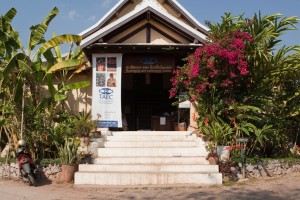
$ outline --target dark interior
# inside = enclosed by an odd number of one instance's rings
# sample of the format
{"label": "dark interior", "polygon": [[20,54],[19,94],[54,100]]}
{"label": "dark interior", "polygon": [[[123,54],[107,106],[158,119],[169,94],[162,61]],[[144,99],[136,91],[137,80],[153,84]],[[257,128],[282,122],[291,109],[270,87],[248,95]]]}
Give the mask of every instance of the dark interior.
{"label": "dark interior", "polygon": [[172,105],[174,99],[169,99],[169,91],[171,87],[170,83],[170,79],[172,74],[155,74],[157,73],[147,74],[143,73],[129,74],[124,73],[122,79],[123,80],[122,85],[122,111],[126,116],[127,121],[129,130],[151,130],[151,116],[163,116],[166,112],[171,115],[171,112],[176,112],[176,107]]}

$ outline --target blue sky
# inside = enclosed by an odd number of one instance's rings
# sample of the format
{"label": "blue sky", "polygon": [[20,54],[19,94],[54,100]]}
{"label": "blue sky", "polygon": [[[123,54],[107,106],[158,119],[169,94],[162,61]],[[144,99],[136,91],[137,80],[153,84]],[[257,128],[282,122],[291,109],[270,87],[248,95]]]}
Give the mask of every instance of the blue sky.
{"label": "blue sky", "polygon": [[[35,0],[0,0],[0,14],[3,15],[12,7],[16,8],[17,14],[13,21],[13,25],[16,30],[20,32],[20,38],[26,48],[29,35],[29,26],[40,23],[49,12],[56,6],[60,11],[60,12],[51,23],[46,36],[49,40],[53,31],[58,35],[67,33],[78,34],[94,24],[120,0]],[[204,24],[205,20],[220,22],[221,16],[223,16],[225,12],[230,12],[234,15],[239,15],[244,13],[246,17],[251,17],[255,13],[261,12],[263,16],[276,13],[280,13],[287,17],[292,16],[296,16],[300,17],[300,0],[218,0],[177,0],[180,4],[188,10],[200,23]],[[289,45],[300,44],[300,30],[295,31],[290,31],[282,37],[283,43]],[[300,28],[300,22],[297,27]]]}

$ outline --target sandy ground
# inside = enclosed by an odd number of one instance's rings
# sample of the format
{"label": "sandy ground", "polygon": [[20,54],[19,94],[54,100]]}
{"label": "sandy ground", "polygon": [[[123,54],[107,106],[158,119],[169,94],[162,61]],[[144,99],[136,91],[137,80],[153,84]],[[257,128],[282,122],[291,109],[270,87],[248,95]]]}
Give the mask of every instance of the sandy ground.
{"label": "sandy ground", "polygon": [[285,200],[300,199],[300,173],[293,173],[291,174],[274,178],[254,179],[237,182],[229,186],[224,185],[220,186],[203,187],[197,186],[169,186],[159,187],[155,186],[133,187],[103,187],[75,186],[71,184],[45,183],[41,184],[37,187],[31,187],[26,185],[20,181],[0,179],[0,200],[73,200],[82,199],[87,200],[106,199],[120,199],[124,200],[128,199],[132,200],[137,199],[143,199],[147,200],[162,199],[166,200],[170,199],[174,200],[211,199],[228,199],[232,200],[239,199],[280,199]]}

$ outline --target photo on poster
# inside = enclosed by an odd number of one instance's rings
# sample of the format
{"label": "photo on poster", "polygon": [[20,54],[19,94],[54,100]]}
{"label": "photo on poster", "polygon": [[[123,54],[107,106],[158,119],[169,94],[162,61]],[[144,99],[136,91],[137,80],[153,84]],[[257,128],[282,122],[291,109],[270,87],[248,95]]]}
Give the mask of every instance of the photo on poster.
{"label": "photo on poster", "polygon": [[106,74],[104,73],[97,73],[96,76],[96,86],[99,87],[105,87]]}
{"label": "photo on poster", "polygon": [[96,71],[102,71],[102,72],[106,71],[106,58],[104,57],[97,57],[96,60]]}
{"label": "photo on poster", "polygon": [[116,72],[117,70],[117,58],[115,57],[107,57],[107,71],[110,72]]}
{"label": "photo on poster", "polygon": [[109,73],[109,76],[107,80],[107,87],[116,87],[117,83],[116,82],[116,73]]}

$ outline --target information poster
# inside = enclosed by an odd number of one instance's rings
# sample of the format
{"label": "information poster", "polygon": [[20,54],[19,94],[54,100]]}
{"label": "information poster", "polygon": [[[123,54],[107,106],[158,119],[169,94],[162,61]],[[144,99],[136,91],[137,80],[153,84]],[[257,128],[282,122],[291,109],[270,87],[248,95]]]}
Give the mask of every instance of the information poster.
{"label": "information poster", "polygon": [[103,128],[117,128],[122,127],[121,102],[121,86],[122,64],[122,54],[93,54],[93,83],[92,106],[92,113],[93,119],[99,120],[98,127]]}

